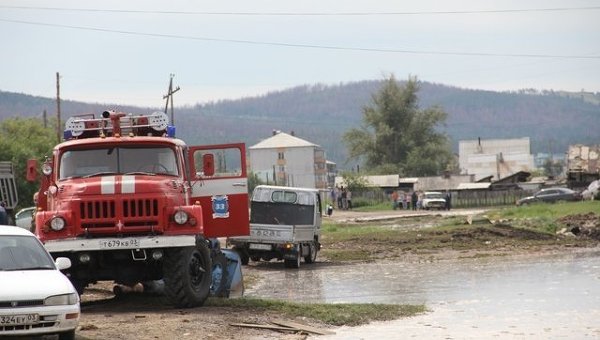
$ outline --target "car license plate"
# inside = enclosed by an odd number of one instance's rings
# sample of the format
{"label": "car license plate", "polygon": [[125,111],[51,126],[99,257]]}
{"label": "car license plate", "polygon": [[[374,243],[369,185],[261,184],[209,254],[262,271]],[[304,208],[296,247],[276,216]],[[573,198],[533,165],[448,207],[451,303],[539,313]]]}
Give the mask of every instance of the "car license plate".
{"label": "car license plate", "polygon": [[140,240],[136,238],[125,238],[121,239],[103,239],[98,241],[100,248],[105,249],[121,249],[138,248],[140,245]]}
{"label": "car license plate", "polygon": [[264,244],[250,243],[249,246],[250,249],[259,250],[265,250],[269,251],[272,249],[270,244]]}
{"label": "car license plate", "polygon": [[16,325],[35,324],[39,322],[39,315],[37,314],[23,314],[21,315],[12,315],[0,316],[0,325]]}

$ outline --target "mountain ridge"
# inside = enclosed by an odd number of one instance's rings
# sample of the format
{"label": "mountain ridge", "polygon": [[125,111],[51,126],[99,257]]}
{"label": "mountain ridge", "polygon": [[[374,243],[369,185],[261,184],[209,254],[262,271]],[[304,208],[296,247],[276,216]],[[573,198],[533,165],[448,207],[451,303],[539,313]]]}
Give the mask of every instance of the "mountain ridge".
{"label": "mountain ridge", "polygon": [[[371,97],[383,83],[374,79],[357,82],[326,85],[321,84],[296,86],[285,90],[269,92],[263,95],[232,100],[222,100],[175,108],[175,119],[178,137],[186,141],[189,145],[235,142],[244,142],[249,146],[269,137],[273,130],[294,131],[295,135],[324,147],[328,158],[344,169],[347,153],[341,137],[346,130],[362,125],[362,107],[371,104]],[[540,152],[561,153],[566,151],[569,144],[600,144],[600,94],[526,90],[507,92],[467,89],[420,81],[419,102],[420,109],[438,105],[448,113],[446,124],[439,128],[448,134],[455,151],[459,140],[480,138],[492,139],[530,137],[533,153]],[[46,108],[49,117],[55,114],[56,104],[54,99],[0,91],[0,119],[17,116],[26,117],[41,117],[41,112]],[[98,114],[107,109],[114,108],[127,112],[144,113],[163,109],[157,108],[88,103],[67,100],[60,102],[63,120],[72,115],[94,112]]]}

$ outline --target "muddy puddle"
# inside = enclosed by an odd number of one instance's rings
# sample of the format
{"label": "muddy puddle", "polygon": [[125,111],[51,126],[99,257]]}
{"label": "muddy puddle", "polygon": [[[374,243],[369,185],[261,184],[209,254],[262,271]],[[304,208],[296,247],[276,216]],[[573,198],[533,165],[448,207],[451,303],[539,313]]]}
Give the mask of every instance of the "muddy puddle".
{"label": "muddy puddle", "polygon": [[356,327],[343,327],[336,329],[337,335],[318,339],[383,339],[414,338],[454,339],[507,338],[600,338],[600,250],[567,254],[510,258],[467,259],[426,263],[399,263],[395,262],[351,265],[333,265],[322,263],[301,266],[300,270],[286,270],[281,263],[265,263],[244,268],[247,273],[258,272],[262,279],[246,292],[246,296],[308,302],[342,303],[346,302],[369,303],[425,304],[431,311],[426,314],[411,318]]}

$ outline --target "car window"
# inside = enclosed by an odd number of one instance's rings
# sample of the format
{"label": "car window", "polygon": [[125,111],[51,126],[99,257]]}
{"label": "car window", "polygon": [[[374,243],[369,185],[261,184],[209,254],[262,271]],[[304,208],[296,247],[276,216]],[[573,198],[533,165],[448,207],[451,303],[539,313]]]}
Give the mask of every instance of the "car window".
{"label": "car window", "polygon": [[0,270],[20,270],[55,269],[54,262],[34,236],[14,236],[0,235]]}

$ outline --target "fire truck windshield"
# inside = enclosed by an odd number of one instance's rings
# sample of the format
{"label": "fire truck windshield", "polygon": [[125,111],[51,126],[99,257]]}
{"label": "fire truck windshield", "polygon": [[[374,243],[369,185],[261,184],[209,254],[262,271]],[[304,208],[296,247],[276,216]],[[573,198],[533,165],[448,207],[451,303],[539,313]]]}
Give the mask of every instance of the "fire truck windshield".
{"label": "fire truck windshield", "polygon": [[128,147],[122,146],[116,147],[107,147],[92,149],[75,149],[64,151],[60,157],[59,172],[59,180],[74,178],[100,176],[104,175],[125,174],[164,175],[178,176],[179,174],[174,150],[168,147],[161,146]]}

